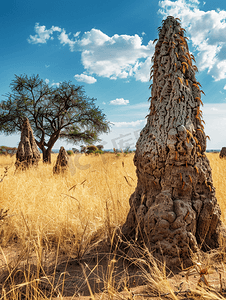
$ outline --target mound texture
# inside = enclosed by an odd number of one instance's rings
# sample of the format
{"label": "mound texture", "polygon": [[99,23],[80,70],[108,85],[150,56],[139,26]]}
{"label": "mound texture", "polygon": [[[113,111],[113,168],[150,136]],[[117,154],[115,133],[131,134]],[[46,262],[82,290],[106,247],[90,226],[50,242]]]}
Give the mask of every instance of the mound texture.
{"label": "mound texture", "polygon": [[218,247],[225,232],[220,219],[221,212],[215,194],[209,161],[205,154],[206,146],[206,139],[200,106],[202,104],[201,97],[200,83],[196,80],[195,74],[197,67],[193,64],[194,56],[190,54],[184,33],[179,21],[172,17],[167,17],[159,31],[159,38],[156,44],[151,75],[153,82],[151,93],[151,103],[146,125],[141,132],[136,147],[136,151],[134,159],[138,180],[135,192],[130,197],[130,209],[126,222],[123,226],[122,231],[125,237],[141,243],[145,242],[148,247],[160,261],[164,257],[169,266],[180,265],[183,261],[185,265],[189,265],[191,251],[196,252],[200,249],[209,249]]}
{"label": "mound texture", "polygon": [[63,173],[67,171],[69,166],[69,157],[64,147],[61,147],[59,153],[57,157],[56,163],[53,169],[53,172],[54,174],[58,174]]}
{"label": "mound texture", "polygon": [[41,156],[34,138],[32,129],[29,122],[28,118],[25,118],[24,122],[23,122],[21,134],[21,139],[17,150],[16,157],[16,162],[15,164],[16,168],[21,167],[19,168],[26,169],[32,166],[37,166]]}
{"label": "mound texture", "polygon": [[221,151],[220,152],[219,156],[222,160],[222,158],[226,158],[226,147],[222,147]]}

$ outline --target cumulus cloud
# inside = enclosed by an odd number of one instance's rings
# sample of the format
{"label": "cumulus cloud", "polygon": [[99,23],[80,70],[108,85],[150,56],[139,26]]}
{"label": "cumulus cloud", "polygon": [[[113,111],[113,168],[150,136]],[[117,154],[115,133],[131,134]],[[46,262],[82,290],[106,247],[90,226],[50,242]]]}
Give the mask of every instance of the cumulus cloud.
{"label": "cumulus cloud", "polygon": [[95,78],[92,76],[91,76],[84,74],[77,74],[73,77],[79,82],[84,82],[90,84],[92,84],[96,82],[97,81],[96,78]]}
{"label": "cumulus cloud", "polygon": [[52,27],[51,29],[47,30],[45,26],[41,26],[37,23],[34,30],[38,33],[34,36],[30,36],[29,43],[44,43],[51,38],[55,30],[61,33],[58,35],[58,39],[62,45],[69,46],[70,52],[81,51],[81,61],[87,73],[90,75],[96,74],[97,76],[109,78],[114,80],[120,78],[124,79],[133,77],[137,80],[144,82],[149,81],[149,75],[151,60],[151,58],[154,52],[154,46],[151,40],[146,46],[143,43],[142,37],[136,34],[134,35],[120,35],[116,34],[110,37],[100,30],[94,28],[86,32],[82,35],[78,32],[74,34],[66,33],[65,29],[61,29],[58,27]]}
{"label": "cumulus cloud", "polygon": [[147,120],[136,120],[138,121],[124,122],[111,122],[113,123],[115,127],[136,127],[142,125],[144,125],[146,121]]}
{"label": "cumulus cloud", "polygon": [[110,105],[125,105],[129,104],[129,100],[126,100],[122,98],[116,98],[115,100],[111,100],[110,103]]}
{"label": "cumulus cloud", "polygon": [[225,57],[226,45],[226,11],[218,9],[219,10],[203,11],[199,9],[199,0],[178,0],[174,1],[168,0],[163,0],[159,2],[161,8],[159,11],[164,17],[171,15],[180,18],[183,26],[187,32],[187,36],[190,37],[191,42],[197,54],[196,55],[197,65],[200,70],[205,70],[217,81],[226,78],[226,61]]}
{"label": "cumulus cloud", "polygon": [[55,86],[59,87],[60,83],[61,82],[54,83],[56,82],[52,82],[51,86]]}
{"label": "cumulus cloud", "polygon": [[46,43],[49,39],[53,39],[52,34],[55,32],[61,32],[61,28],[54,26],[53,25],[50,29],[46,29],[46,26],[39,26],[39,23],[36,23],[35,26],[35,31],[37,34],[33,36],[31,35],[29,36],[28,41],[29,43],[33,44],[37,44],[41,43],[42,44]]}
{"label": "cumulus cloud", "polygon": [[[66,34],[66,31],[63,29],[58,37],[59,40],[61,44],[66,45],[66,44],[69,45],[71,51],[73,51],[74,47],[76,43],[76,40],[71,40],[69,37],[71,34],[72,33]],[[79,34],[79,32],[75,34],[74,37],[75,39]]]}
{"label": "cumulus cloud", "polygon": [[[145,67],[149,61],[147,58],[152,56],[154,52],[154,48],[153,44],[149,42],[146,46],[142,44],[142,38],[136,34],[133,36],[116,34],[110,37],[95,28],[90,31],[85,33],[82,38],[77,42],[82,49],[82,62],[86,70],[92,74],[96,74],[99,76],[106,77],[112,79],[134,77],[138,80],[147,81],[149,80],[149,74],[147,74]],[[142,59],[146,59],[145,63],[140,62]],[[144,71],[144,74],[140,74]]]}
{"label": "cumulus cloud", "polygon": [[[54,83],[56,82],[52,81],[51,86],[55,86],[59,87],[60,83],[61,82],[57,83]],[[47,77],[45,80],[46,85],[47,84],[51,83],[50,82],[50,81]]]}
{"label": "cumulus cloud", "polygon": [[151,59],[151,57],[149,57],[143,62],[137,62],[134,68],[134,77],[136,78],[137,82],[138,80],[142,82],[147,82],[150,77],[150,69],[152,64]]}

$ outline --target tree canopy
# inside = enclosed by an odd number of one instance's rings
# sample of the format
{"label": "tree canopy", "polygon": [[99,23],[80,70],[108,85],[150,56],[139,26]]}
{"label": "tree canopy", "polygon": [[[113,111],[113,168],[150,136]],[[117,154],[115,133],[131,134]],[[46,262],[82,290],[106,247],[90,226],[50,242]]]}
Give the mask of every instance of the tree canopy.
{"label": "tree canopy", "polygon": [[38,146],[43,152],[43,160],[47,162],[51,162],[51,150],[58,139],[62,138],[72,143],[83,142],[87,144],[94,143],[99,140],[98,138],[99,134],[109,132],[109,124],[104,113],[95,104],[96,98],[90,98],[86,95],[82,86],[76,86],[70,82],[63,82],[56,86],[50,86],[37,75],[29,77],[26,75],[15,76],[10,85],[12,91],[6,95],[6,99],[0,103],[0,132],[8,135],[14,133],[21,131],[23,120],[27,117],[33,130],[36,142]]}

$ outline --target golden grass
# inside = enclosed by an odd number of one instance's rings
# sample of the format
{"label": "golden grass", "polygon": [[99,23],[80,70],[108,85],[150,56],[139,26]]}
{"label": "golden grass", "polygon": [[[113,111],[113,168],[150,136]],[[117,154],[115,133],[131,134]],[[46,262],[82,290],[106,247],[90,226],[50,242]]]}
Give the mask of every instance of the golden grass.
{"label": "golden grass", "polygon": [[[121,154],[118,158],[113,154],[106,154],[97,156],[93,155],[87,156],[83,155],[74,163],[75,156],[72,157],[73,164],[71,168],[71,172],[63,175],[53,175],[53,165],[56,159],[56,154],[52,158],[53,162],[52,165],[46,165],[40,162],[38,169],[30,169],[25,172],[15,172],[14,163],[15,157],[11,157],[0,156],[0,174],[3,174],[5,165],[13,164],[0,186],[0,203],[2,208],[9,208],[9,215],[13,215],[8,220],[7,225],[3,226],[4,233],[0,236],[2,245],[6,245],[11,241],[16,239],[18,243],[25,245],[27,239],[34,238],[41,236],[44,243],[50,245],[60,240],[62,248],[73,241],[79,241],[86,231],[90,236],[104,226],[104,228],[107,221],[109,226],[116,226],[120,225],[124,222],[128,212],[129,207],[128,200],[136,185],[136,178],[135,169],[132,160],[134,155],[127,155]],[[82,167],[77,168],[75,164]]]}
{"label": "golden grass", "polygon": [[207,153],[207,156],[210,162],[210,163],[212,170],[213,184],[216,190],[216,196],[222,212],[222,219],[225,224],[226,224],[226,159],[220,159],[219,157],[219,153]]}
{"label": "golden grass", "polygon": [[[136,186],[136,175],[133,160],[133,154],[116,156],[115,154],[107,154],[98,156],[92,155],[72,156],[73,166],[71,163],[70,172],[63,175],[53,175],[53,167],[57,155],[52,155],[52,165],[46,165],[40,162],[38,169],[31,169],[25,172],[16,172],[14,167],[15,157],[5,156],[0,156],[0,179],[3,174],[6,166],[11,165],[5,178],[0,184],[0,208],[9,209],[9,217],[1,224],[0,241],[2,254],[1,259],[5,264],[8,271],[8,281],[2,277],[6,282],[11,281],[8,290],[4,284],[0,292],[0,299],[47,299],[47,295],[52,299],[57,290],[60,299],[62,300],[65,271],[60,276],[59,282],[60,290],[56,288],[56,269],[60,253],[67,254],[69,258],[79,259],[97,242],[108,235],[110,239],[114,228],[124,223],[129,210],[129,205],[128,201]],[[140,269],[143,282],[147,284],[149,292],[156,299],[181,299],[175,290],[176,285],[180,294],[179,283],[173,283],[167,274],[165,266],[157,262],[146,249],[140,250],[134,249],[136,259],[125,258]],[[216,189],[216,195],[222,211],[222,220],[226,222],[225,197],[226,175],[226,160],[220,160],[217,153],[207,153],[212,169],[213,182]],[[135,299],[134,293],[125,285],[126,297],[115,288],[114,265],[117,260],[114,253],[109,259],[106,281],[105,299]],[[189,286],[189,279],[187,285],[192,292],[192,299],[225,299],[214,289]],[[50,251],[55,249],[55,266],[50,280],[45,271],[44,267],[43,249]],[[36,257],[36,271],[32,272],[32,262],[27,263],[25,269],[19,272],[17,270],[26,257],[28,262],[32,250]],[[90,292],[91,298],[96,299],[89,284],[89,276],[98,268],[98,264],[87,273],[84,268],[84,263],[82,266]],[[11,262],[5,253],[8,245],[20,254]],[[50,288],[46,293],[41,286],[42,279],[46,281]],[[21,272],[25,278],[20,285],[15,278]],[[225,269],[223,261],[221,268]],[[153,299],[148,297],[144,295],[145,299]],[[198,279],[194,279],[197,285]],[[219,286],[219,279],[216,280]]]}
{"label": "golden grass", "polygon": [[[133,162],[133,154],[123,155],[117,156],[113,154],[81,156],[75,155],[71,157],[72,164],[68,173],[63,175],[53,175],[52,169],[58,155],[52,154],[52,165],[47,165],[40,162],[38,169],[31,169],[25,172],[15,172],[14,161],[15,163],[15,156],[0,156],[0,175],[4,174],[4,167],[11,165],[8,174],[0,185],[0,208],[9,209],[9,215],[11,215],[3,229],[1,236],[1,243],[4,247],[10,241],[15,240],[20,244],[24,245],[27,238],[42,236],[42,240],[50,246],[55,242],[61,240],[62,247],[70,243],[72,236],[74,241],[78,240],[84,235],[84,231],[89,232],[90,236],[101,228],[105,227],[106,223],[113,227],[123,224],[127,215],[129,209],[129,205],[128,201],[136,186],[136,177],[135,168]],[[216,193],[217,199],[222,211],[222,219],[226,223],[226,193],[225,189],[226,183],[226,160],[220,159],[218,153],[207,153],[212,169],[213,182],[216,189]]]}

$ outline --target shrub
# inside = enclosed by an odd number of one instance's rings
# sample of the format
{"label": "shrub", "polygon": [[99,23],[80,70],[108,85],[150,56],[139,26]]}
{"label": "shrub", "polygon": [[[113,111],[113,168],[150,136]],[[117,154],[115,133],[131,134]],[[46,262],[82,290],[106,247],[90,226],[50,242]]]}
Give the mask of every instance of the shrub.
{"label": "shrub", "polygon": [[102,145],[97,145],[96,148],[97,146],[98,150],[103,150],[104,146]]}
{"label": "shrub", "polygon": [[73,151],[71,150],[67,150],[67,154],[70,156],[73,155]]}
{"label": "shrub", "polygon": [[101,150],[96,150],[92,153],[99,154],[103,154],[105,152]]}
{"label": "shrub", "polygon": [[124,155],[128,155],[126,154],[131,153],[131,151],[129,151],[130,147],[129,145],[128,148],[127,146],[123,152],[124,152]]}
{"label": "shrub", "polygon": [[86,147],[86,152],[87,154],[96,153],[94,152],[99,150],[98,149],[97,147],[93,145],[90,145]]}
{"label": "shrub", "polygon": [[86,151],[86,146],[82,145],[79,147],[81,148],[80,151],[81,153],[85,153]]}
{"label": "shrub", "polygon": [[18,149],[14,147],[0,146],[0,155],[7,155],[14,156],[12,155],[16,154],[17,150]]}
{"label": "shrub", "polygon": [[72,151],[75,153],[79,153],[79,150],[75,148],[72,148]]}

